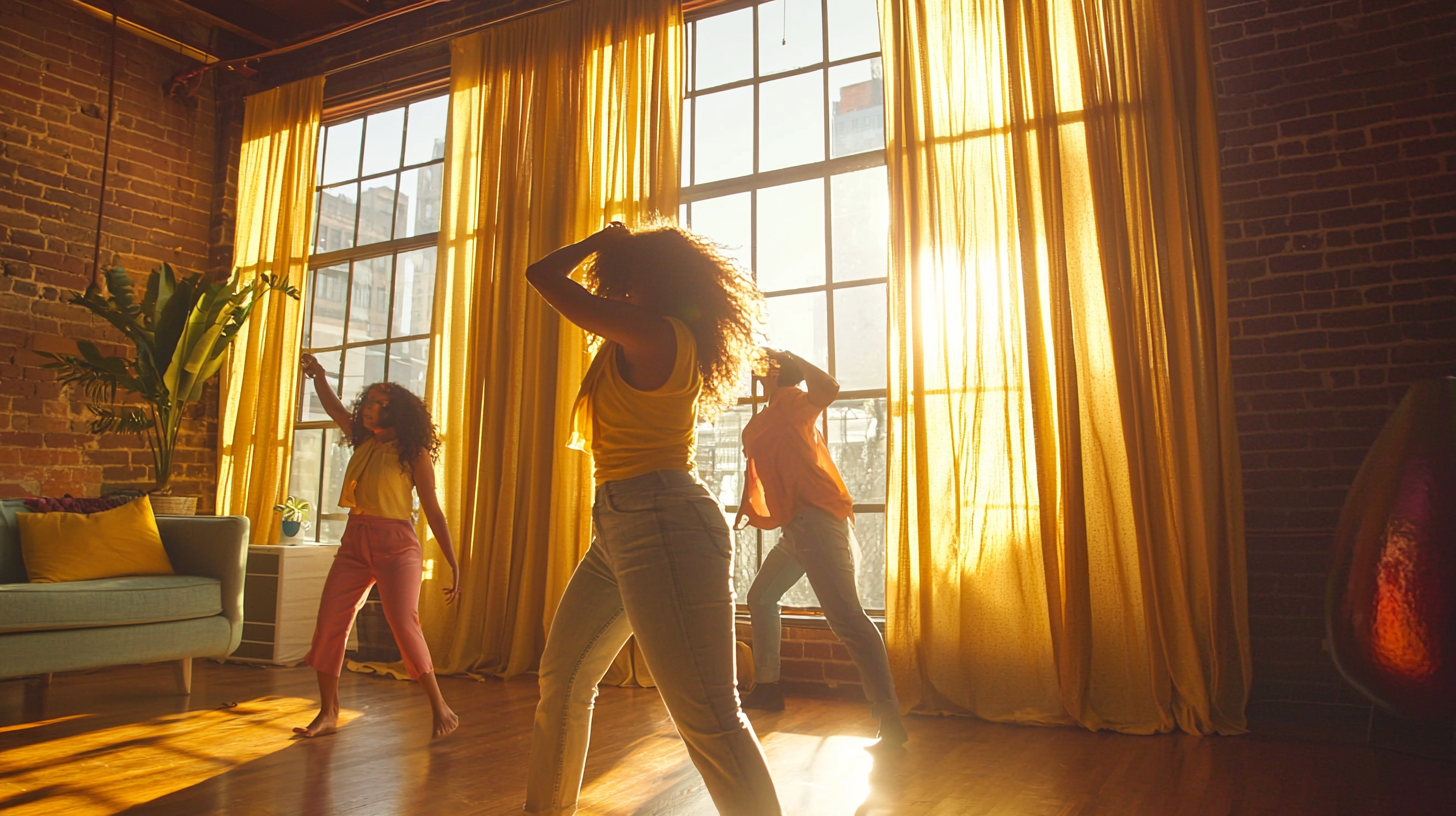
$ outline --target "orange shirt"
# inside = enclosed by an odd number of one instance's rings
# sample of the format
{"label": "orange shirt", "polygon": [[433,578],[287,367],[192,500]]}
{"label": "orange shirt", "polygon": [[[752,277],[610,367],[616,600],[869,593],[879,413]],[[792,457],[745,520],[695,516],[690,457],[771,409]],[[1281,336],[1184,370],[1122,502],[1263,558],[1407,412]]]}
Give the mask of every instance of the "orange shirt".
{"label": "orange shirt", "polygon": [[806,505],[817,507],[841,518],[853,519],[852,499],[830,455],[817,421],[824,409],[812,404],[805,392],[795,386],[778,390],[769,405],[750,420],[742,433],[744,450],[748,463],[742,511],[751,525],[763,529],[773,529],[787,523]]}

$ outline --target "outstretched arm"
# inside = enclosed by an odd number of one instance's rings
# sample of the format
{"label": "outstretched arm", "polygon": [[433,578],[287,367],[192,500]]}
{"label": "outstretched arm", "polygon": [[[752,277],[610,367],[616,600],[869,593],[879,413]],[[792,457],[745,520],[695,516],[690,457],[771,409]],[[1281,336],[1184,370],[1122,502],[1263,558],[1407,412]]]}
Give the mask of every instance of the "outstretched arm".
{"label": "outstretched arm", "polygon": [[675,335],[671,326],[666,320],[633,303],[596,296],[570,277],[571,272],[589,257],[610,244],[630,237],[630,232],[618,221],[578,243],[560,248],[530,266],[526,273],[527,279],[549,304],[568,320],[587,331],[618,343],[634,367],[656,363],[665,348],[669,374],[675,354]]}
{"label": "outstretched arm", "polygon": [[303,354],[300,362],[303,375],[312,381],[316,392],[323,407],[332,420],[342,429],[345,438],[350,438],[352,429],[352,415],[335,394],[328,382],[327,374],[323,367],[312,354]]}
{"label": "outstretched arm", "polygon": [[452,603],[459,598],[460,590],[460,574],[453,542],[442,510],[438,501],[433,465],[429,453],[421,453],[413,464],[412,473],[420,503],[430,528],[439,544],[452,572],[452,582],[444,591],[447,603]]}

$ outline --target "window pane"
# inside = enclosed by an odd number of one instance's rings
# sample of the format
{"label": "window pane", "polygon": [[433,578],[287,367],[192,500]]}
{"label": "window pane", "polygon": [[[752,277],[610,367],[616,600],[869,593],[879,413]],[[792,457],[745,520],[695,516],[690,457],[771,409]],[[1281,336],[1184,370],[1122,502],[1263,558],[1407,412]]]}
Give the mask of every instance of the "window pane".
{"label": "window pane", "polygon": [[[315,387],[310,381],[303,380],[301,386],[302,396],[299,422],[321,421],[331,420],[318,398]],[[315,356],[327,374],[328,385],[337,393],[340,385],[341,351],[316,352]]]}
{"label": "window pane", "polygon": [[405,172],[401,175],[396,217],[396,237],[410,237],[439,230],[443,177],[443,165],[438,163]]}
{"label": "window pane", "polygon": [[855,390],[887,388],[887,314],[886,291],[884,283],[834,291],[835,369],[833,373],[844,390]]}
{"label": "window pane", "polygon": [[883,150],[885,145],[884,122],[883,82],[880,59],[876,58],[829,69],[829,83],[831,98],[832,156],[836,157],[866,152]]}
{"label": "window pane", "polygon": [[401,156],[405,108],[398,108],[368,116],[366,120],[362,174],[366,176],[398,168]]}
{"label": "window pane", "polygon": [[856,503],[877,504],[884,502],[886,443],[886,398],[873,398],[835,401],[826,411],[826,444],[851,496]]}
{"label": "window pane", "polygon": [[759,12],[759,75],[764,76],[821,62],[823,57],[821,10],[820,0],[772,0],[757,7]]}
{"label": "window pane", "polygon": [[683,102],[680,130],[681,155],[680,160],[680,187],[689,187],[692,183],[692,112],[693,108],[692,100],[686,98]]}
{"label": "window pane", "polygon": [[752,416],[751,406],[744,405],[731,408],[722,413],[715,424],[699,424],[696,464],[699,477],[724,508],[737,507],[742,487],[741,481],[745,466],[742,457],[742,430]]}
{"label": "window pane", "polygon": [[309,347],[315,348],[337,346],[344,342],[345,300],[347,290],[348,270],[347,263],[314,270],[313,309],[310,322]]}
{"label": "window pane", "polygon": [[435,278],[437,247],[432,246],[400,254],[396,266],[394,314],[392,336],[404,336],[429,333],[431,327]]}
{"label": "window pane", "polygon": [[830,0],[828,11],[829,59],[834,60],[880,51],[876,0]]}
{"label": "window pane", "polygon": [[315,509],[306,516],[303,529],[305,539],[316,540],[315,532],[317,528],[319,505],[318,499],[320,474],[323,453],[324,429],[296,430],[294,437],[289,482],[288,495],[309,502]]}
{"label": "window pane", "polygon": [[371,345],[346,350],[343,381],[340,391],[340,397],[345,406],[352,409],[355,401],[362,395],[364,388],[385,380],[385,360],[386,354],[384,345]]}
{"label": "window pane", "polygon": [[406,166],[419,164],[443,157],[448,113],[448,96],[442,96],[409,105],[404,162]]}
{"label": "window pane", "polygon": [[763,189],[758,192],[757,233],[757,277],[760,288],[769,291],[825,284],[824,209],[824,183],[819,178],[807,181]]}
{"label": "window pane", "polygon": [[388,378],[390,382],[397,383],[421,398],[424,396],[429,358],[429,339],[422,339],[400,343],[391,343],[389,347],[389,367]]}
{"label": "window pane", "polygon": [[396,176],[388,176],[363,182],[359,205],[358,237],[356,244],[360,246],[391,240],[395,222],[395,192]]}
{"label": "window pane", "polygon": [[745,270],[752,268],[750,247],[752,242],[751,223],[751,193],[746,192],[737,194],[693,202],[690,228],[695,232],[705,236],[724,246]]}
{"label": "window pane", "polygon": [[825,295],[822,291],[796,295],[769,297],[766,302],[768,314],[767,327],[768,342],[772,346],[789,350],[818,366],[827,370],[827,320]]}
{"label": "window pane", "polygon": [[[781,599],[780,604],[787,607],[816,608],[820,605],[817,597],[809,583],[806,575],[799,580]],[[769,550],[765,542],[765,557]]]}
{"label": "window pane", "polygon": [[779,530],[763,531],[750,527],[734,532],[735,553],[734,568],[734,590],[736,603],[743,604],[747,602],[748,593],[759,567],[760,535],[764,540],[762,544],[762,552],[766,554],[779,535]]}
{"label": "window pane", "polygon": [[[352,450],[344,439],[341,431],[337,428],[329,428],[326,432],[324,447],[323,484],[321,499],[317,506],[321,508],[321,513],[336,514],[348,514],[348,509],[339,507],[338,503],[344,475]],[[318,541],[335,542],[340,540],[346,524],[344,520],[320,521]]]}
{"label": "window pane", "polygon": [[854,535],[858,545],[858,555],[856,569],[859,598],[864,609],[883,610],[885,606],[886,551],[885,544],[885,513],[857,513]]}
{"label": "window pane", "polygon": [[823,73],[816,71],[763,83],[760,89],[760,172],[824,160]]}
{"label": "window pane", "polygon": [[315,253],[321,253],[354,247],[354,231],[357,211],[358,183],[351,183],[323,190],[319,200],[319,215],[315,241]]}
{"label": "window pane", "polygon": [[387,334],[390,300],[392,256],[354,262],[347,342],[356,343],[385,338]]}
{"label": "window pane", "polygon": [[326,185],[358,177],[363,120],[358,119],[329,127],[322,171],[321,184]]}
{"label": "window pane", "polygon": [[753,73],[752,32],[752,9],[746,9],[697,20],[696,63],[695,89],[704,89],[751,77]]}
{"label": "window pane", "polygon": [[746,87],[697,97],[695,101],[696,109],[695,144],[693,154],[696,162],[694,181],[697,184],[745,175],[752,172],[753,106],[753,89]]}
{"label": "window pane", "polygon": [[832,255],[833,277],[837,282],[887,276],[888,262],[887,244],[889,225],[888,189],[886,169],[882,166],[834,176],[831,180]]}

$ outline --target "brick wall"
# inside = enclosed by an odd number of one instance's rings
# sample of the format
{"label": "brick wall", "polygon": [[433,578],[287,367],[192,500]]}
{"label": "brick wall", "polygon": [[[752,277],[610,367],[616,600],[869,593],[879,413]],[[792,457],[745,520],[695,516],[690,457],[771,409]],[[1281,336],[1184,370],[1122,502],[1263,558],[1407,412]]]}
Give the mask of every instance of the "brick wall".
{"label": "brick wall", "polygon": [[[783,629],[780,656],[781,684],[791,692],[823,694],[826,689],[832,696],[858,700],[865,700],[859,673],[847,650],[834,634],[822,625],[812,628],[785,625]],[[747,622],[739,622],[736,627],[738,640],[752,645],[752,628]]]}
{"label": "brick wall", "polygon": [[[110,26],[62,4],[40,0],[9,0],[0,6],[0,274],[0,496],[47,494],[97,495],[104,484],[145,486],[151,482],[150,454],[135,436],[91,437],[81,393],[60,388],[34,351],[74,351],[74,339],[90,339],[119,354],[123,336],[66,299],[90,282],[107,108]],[[101,257],[102,266],[123,265],[142,287],[149,270],[165,261],[186,272],[209,268],[209,229],[213,219],[215,124],[211,86],[206,84],[188,104],[164,98],[164,82],[191,61],[124,31],[118,36],[116,110]],[[179,438],[177,493],[201,496],[201,511],[211,510],[215,483],[216,387],[195,407]]]}
{"label": "brick wall", "polygon": [[1322,646],[1325,578],[1331,538],[1345,494],[1369,446],[1413,380],[1456,374],[1456,3],[1444,0],[1206,0],[1219,104],[1235,391],[1243,458],[1256,699],[1363,703],[1363,698],[1342,684]]}

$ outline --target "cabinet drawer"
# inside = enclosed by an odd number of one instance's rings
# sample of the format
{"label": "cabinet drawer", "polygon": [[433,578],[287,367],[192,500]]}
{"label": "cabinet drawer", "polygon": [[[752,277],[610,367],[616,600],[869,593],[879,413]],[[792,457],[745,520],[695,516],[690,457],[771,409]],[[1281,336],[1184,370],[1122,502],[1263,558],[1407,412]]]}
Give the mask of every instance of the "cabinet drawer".
{"label": "cabinet drawer", "polygon": [[278,575],[280,558],[278,553],[267,553],[250,550],[248,556],[246,568],[247,573],[251,574]]}
{"label": "cabinet drawer", "polygon": [[256,643],[243,641],[230,657],[236,658],[271,661],[274,655],[274,647],[272,643]]}
{"label": "cabinet drawer", "polygon": [[271,644],[275,642],[275,626],[267,624],[245,622],[243,626],[242,640],[247,641],[252,641]]}

